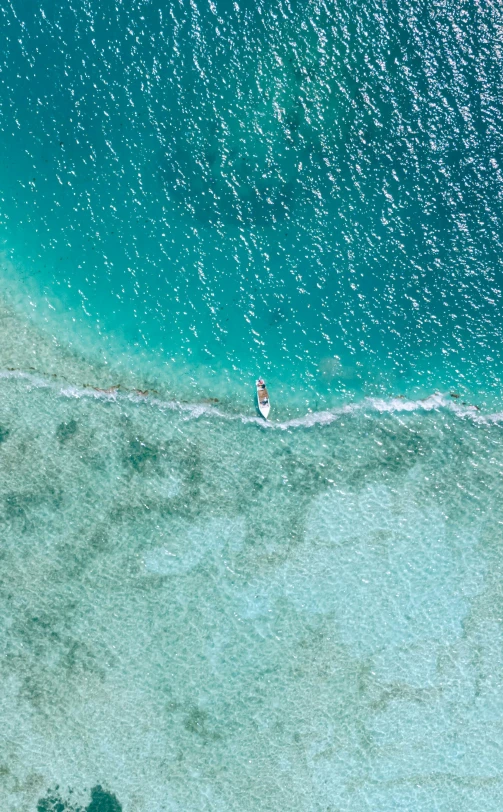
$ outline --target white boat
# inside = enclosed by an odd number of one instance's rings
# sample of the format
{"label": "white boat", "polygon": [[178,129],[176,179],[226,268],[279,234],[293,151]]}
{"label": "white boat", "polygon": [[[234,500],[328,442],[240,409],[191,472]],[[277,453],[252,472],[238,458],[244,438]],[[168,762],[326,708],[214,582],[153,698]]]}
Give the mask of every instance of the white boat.
{"label": "white boat", "polygon": [[257,391],[257,395],[258,407],[260,412],[265,419],[267,419],[269,414],[270,408],[270,404],[268,392],[264,380],[261,378],[259,378],[256,383]]}

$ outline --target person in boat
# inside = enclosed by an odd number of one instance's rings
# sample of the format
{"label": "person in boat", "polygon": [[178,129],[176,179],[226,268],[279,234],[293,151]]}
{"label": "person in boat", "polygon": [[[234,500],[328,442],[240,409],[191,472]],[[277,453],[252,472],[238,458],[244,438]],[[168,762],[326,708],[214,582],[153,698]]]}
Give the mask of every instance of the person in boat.
{"label": "person in boat", "polygon": [[263,389],[265,389],[265,383],[263,379],[261,378],[260,378],[257,383]]}

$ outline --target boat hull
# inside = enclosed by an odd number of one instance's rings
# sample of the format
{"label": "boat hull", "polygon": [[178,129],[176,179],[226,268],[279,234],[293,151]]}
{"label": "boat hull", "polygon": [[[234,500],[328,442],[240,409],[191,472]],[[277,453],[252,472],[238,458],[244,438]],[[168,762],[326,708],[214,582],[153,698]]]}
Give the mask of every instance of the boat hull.
{"label": "boat hull", "polygon": [[264,384],[260,384],[258,380],[256,383],[257,391],[257,399],[258,407],[259,411],[264,418],[267,419],[270,411],[270,403],[269,398],[268,391]]}

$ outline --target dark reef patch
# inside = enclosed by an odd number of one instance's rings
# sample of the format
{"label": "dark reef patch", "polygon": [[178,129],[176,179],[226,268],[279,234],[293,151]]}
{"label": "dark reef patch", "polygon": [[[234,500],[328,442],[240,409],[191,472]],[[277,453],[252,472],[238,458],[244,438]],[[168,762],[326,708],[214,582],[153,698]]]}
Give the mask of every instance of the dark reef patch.
{"label": "dark reef patch", "polygon": [[26,508],[35,501],[28,495],[15,493],[11,493],[4,496],[5,515],[6,519],[10,521],[18,519],[26,519]]}
{"label": "dark reef patch", "polygon": [[180,456],[180,469],[184,482],[185,486],[190,488],[193,496],[198,495],[201,485],[204,480],[204,475],[202,465],[201,454],[199,449],[196,445],[192,444],[181,451]]}
{"label": "dark reef patch", "polygon": [[64,800],[58,792],[58,786],[54,792],[50,791],[46,797],[39,800],[37,804],[37,812],[122,812],[122,807],[114,794],[103,789],[100,784],[91,789],[91,802],[85,809],[79,806],[75,806],[70,800]]}
{"label": "dark reef patch", "polygon": [[81,807],[76,807],[69,802],[64,802],[59,794],[53,793],[52,792],[44,798],[40,799],[37,804],[37,812],[84,812]]}
{"label": "dark reef patch", "polygon": [[125,464],[131,466],[137,473],[142,473],[147,466],[155,465],[158,460],[160,452],[159,448],[145,441],[136,438],[129,441],[124,457]]}
{"label": "dark reef patch", "polygon": [[207,712],[194,706],[190,711],[184,722],[184,728],[189,732],[197,736],[205,742],[213,741],[217,741],[221,739],[221,735],[217,732],[209,728],[209,716]]}
{"label": "dark reef patch", "polygon": [[31,509],[39,507],[43,500],[39,494],[28,494],[12,492],[5,495],[3,499],[3,505],[4,509],[2,518],[6,521],[18,527],[22,532],[26,532],[30,527],[29,513]]}
{"label": "dark reef patch", "polygon": [[72,419],[67,422],[64,421],[59,424],[56,431],[56,437],[61,444],[63,444],[73,437],[74,437],[78,430],[78,424],[76,420]]}
{"label": "dark reef patch", "polygon": [[115,795],[110,792],[105,791],[99,784],[91,790],[91,795],[92,799],[85,812],[122,812],[122,807]]}
{"label": "dark reef patch", "polygon": [[10,433],[9,429],[0,425],[0,444],[4,443],[7,439]]}
{"label": "dark reef patch", "polygon": [[0,521],[4,520],[11,523],[15,523],[25,531],[32,527],[32,523],[33,513],[39,508],[46,504],[55,510],[61,507],[63,496],[61,489],[51,485],[37,493],[31,492],[19,492],[13,491],[6,494],[2,499],[3,507],[3,515],[0,515]]}

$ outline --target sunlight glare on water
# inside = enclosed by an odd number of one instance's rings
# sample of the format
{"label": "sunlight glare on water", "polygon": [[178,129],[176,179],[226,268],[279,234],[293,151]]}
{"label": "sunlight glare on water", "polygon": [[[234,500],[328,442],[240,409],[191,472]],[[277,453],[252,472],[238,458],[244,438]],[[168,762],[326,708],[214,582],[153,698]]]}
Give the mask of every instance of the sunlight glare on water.
{"label": "sunlight glare on water", "polygon": [[[15,812],[502,812],[503,638],[501,624],[503,417],[501,401],[503,10],[491,2],[361,2],[214,0],[39,0],[0,0],[0,480],[0,809]],[[260,419],[254,403],[256,376],[265,376],[271,396],[271,421]]]}
{"label": "sunlight glare on water", "polygon": [[342,395],[423,392],[452,387],[490,399],[500,387],[501,206],[501,11],[494,5],[357,4],[342,6],[317,2],[303,4],[209,3],[46,3],[40,8],[16,2],[2,7],[5,47],[0,130],[7,161],[2,173],[4,257],[15,300],[27,309],[25,291],[38,298],[34,317],[62,340],[69,332],[76,347],[146,370],[169,385],[191,388],[193,379],[241,398],[257,370],[274,375],[283,399],[328,404]]}

